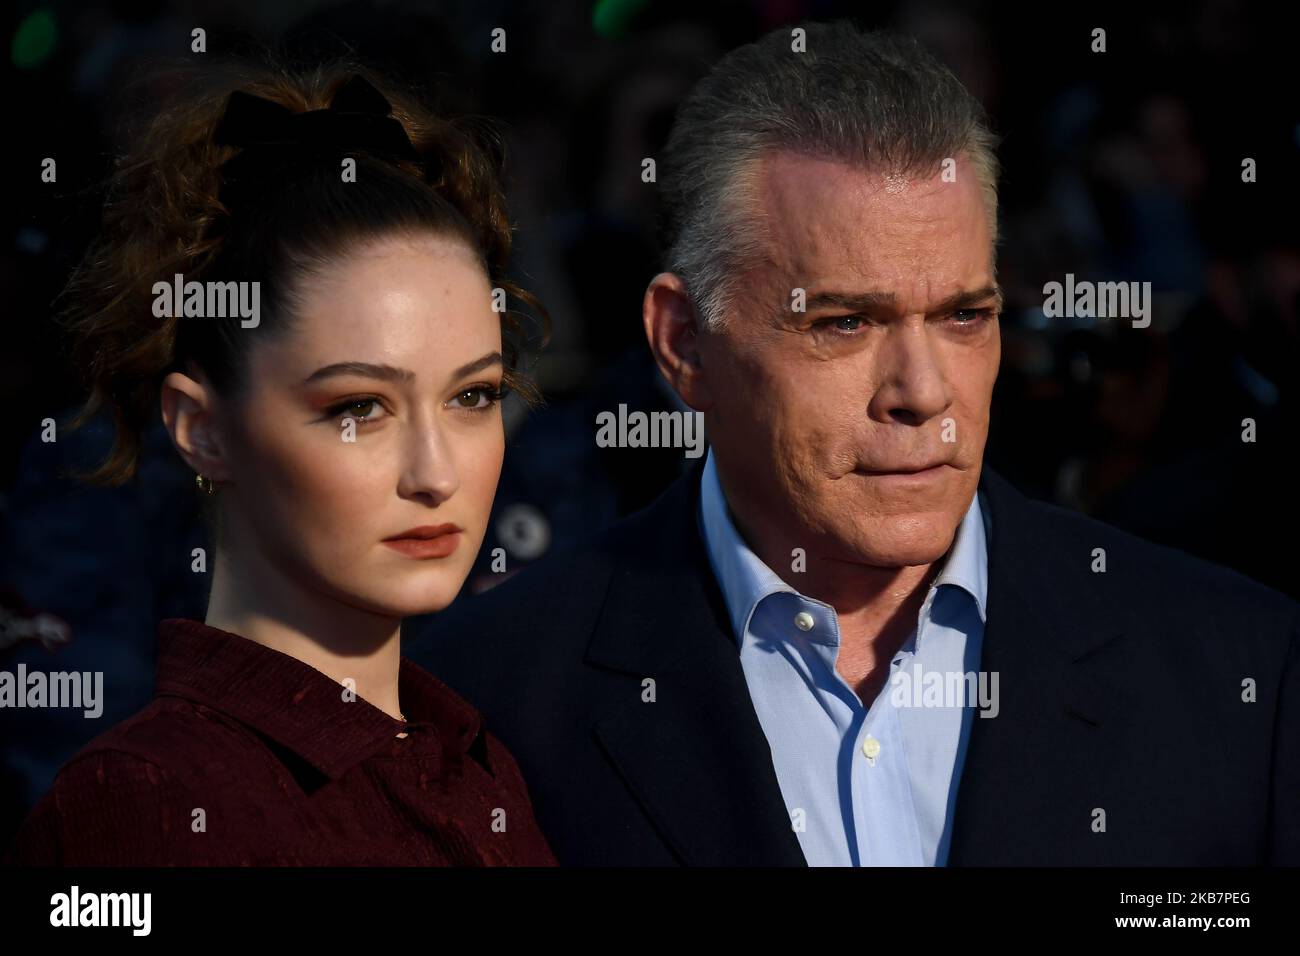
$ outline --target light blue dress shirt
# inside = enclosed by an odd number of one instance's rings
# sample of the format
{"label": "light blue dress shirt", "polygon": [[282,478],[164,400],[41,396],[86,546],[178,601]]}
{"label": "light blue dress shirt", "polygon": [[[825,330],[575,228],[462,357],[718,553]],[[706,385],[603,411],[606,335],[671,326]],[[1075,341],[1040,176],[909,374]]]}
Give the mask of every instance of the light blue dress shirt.
{"label": "light blue dress shirt", "polygon": [[[981,708],[995,716],[997,684],[986,680],[983,700],[971,681],[965,694],[953,691],[959,676],[978,672],[985,617],[987,585],[986,519],[975,495],[957,531],[952,548],[926,596],[915,629],[890,664],[890,677],[867,707],[835,669],[840,643],[837,613],[830,605],[801,595],[760,560],[739,535],[730,516],[710,450],[703,473],[698,518],[710,561],[726,601],[751,697],[770,746],[780,787],[804,854],[810,866],[920,866],[946,864],[956,795],[971,724]],[[940,674],[951,692],[941,696],[934,674]]]}

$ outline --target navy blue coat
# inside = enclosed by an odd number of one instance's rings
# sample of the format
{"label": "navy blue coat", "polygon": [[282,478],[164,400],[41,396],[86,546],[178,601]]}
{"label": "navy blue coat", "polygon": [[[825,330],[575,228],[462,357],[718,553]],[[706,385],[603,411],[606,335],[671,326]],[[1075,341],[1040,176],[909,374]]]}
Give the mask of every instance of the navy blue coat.
{"label": "navy blue coat", "polygon": [[[1229,570],[1150,543],[1068,510],[1030,500],[985,466],[980,485],[991,512],[988,617],[980,669],[1000,672],[1000,714],[975,720],[955,810],[949,865],[1300,865],[1300,604]],[[515,756],[529,788],[536,816],[562,865],[804,865],[760,723],[752,706],[725,608],[695,523],[699,463],[652,504],[573,552],[554,555],[407,633],[405,652],[469,699]],[[1106,573],[1093,573],[1093,549],[1106,549]],[[643,679],[655,680],[655,702],[643,702]],[[1105,832],[1093,830],[1094,810],[1105,810]],[[1245,680],[1254,681],[1255,702],[1242,701]]]}

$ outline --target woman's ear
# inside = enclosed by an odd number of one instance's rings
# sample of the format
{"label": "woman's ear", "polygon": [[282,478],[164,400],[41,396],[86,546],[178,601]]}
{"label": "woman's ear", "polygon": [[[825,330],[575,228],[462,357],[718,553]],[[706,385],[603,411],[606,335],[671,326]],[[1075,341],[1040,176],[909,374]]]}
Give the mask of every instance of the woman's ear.
{"label": "woman's ear", "polygon": [[205,382],[202,375],[195,370],[196,378],[181,372],[170,372],[162,382],[160,399],[162,418],[174,445],[186,463],[198,473],[217,481],[230,481],[228,458],[225,454],[215,413],[215,397],[210,385]]}

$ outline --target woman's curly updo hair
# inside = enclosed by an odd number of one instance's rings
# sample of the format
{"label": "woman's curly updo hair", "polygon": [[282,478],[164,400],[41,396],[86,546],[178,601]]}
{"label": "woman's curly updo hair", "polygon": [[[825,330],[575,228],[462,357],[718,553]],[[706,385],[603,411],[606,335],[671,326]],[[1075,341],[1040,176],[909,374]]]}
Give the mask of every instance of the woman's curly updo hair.
{"label": "woman's curly updo hair", "polygon": [[[519,362],[545,340],[550,321],[537,299],[504,276],[513,238],[500,178],[504,152],[499,131],[477,118],[444,118],[425,108],[420,99],[356,63],[341,61],[296,71],[267,60],[209,66],[184,77],[183,90],[155,114],[132,149],[119,158],[108,181],[102,229],[61,295],[56,314],[71,333],[71,358],[89,386],[89,399],[70,424],[80,428],[107,407],[114,416],[115,440],[107,459],[82,477],[97,484],[122,485],[134,475],[148,418],[157,413],[160,384],[167,372],[199,368],[222,395],[239,393],[250,347],[291,327],[300,283],[356,243],[394,233],[432,233],[460,238],[477,254],[491,286],[524,303],[538,321],[540,334],[530,339],[528,316],[511,310],[501,312],[505,386],[532,405],[541,398]],[[393,159],[350,148],[326,163],[306,158],[282,181],[259,194],[255,205],[223,206],[221,166],[241,151],[214,138],[233,92],[241,90],[298,113],[330,108],[337,91],[359,75],[386,98],[420,159]],[[176,272],[198,282],[259,281],[261,323],[242,329],[239,318],[156,317],[152,305],[154,283],[171,280]],[[341,182],[340,155],[356,159],[355,181]]]}

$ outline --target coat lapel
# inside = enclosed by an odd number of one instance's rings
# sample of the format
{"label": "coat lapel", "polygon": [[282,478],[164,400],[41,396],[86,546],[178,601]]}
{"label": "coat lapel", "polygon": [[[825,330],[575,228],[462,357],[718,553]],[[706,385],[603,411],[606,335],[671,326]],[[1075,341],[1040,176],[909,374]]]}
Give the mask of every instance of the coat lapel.
{"label": "coat lapel", "polygon": [[1085,862],[1101,841],[1090,840],[1092,815],[1113,749],[1122,745],[1121,732],[1134,698],[1114,681],[1125,647],[1125,636],[1114,627],[1115,614],[1098,597],[1101,588],[1086,588],[1092,546],[1080,536],[1048,538],[1047,527],[1066,533],[1065,522],[1046,524],[1034,518],[1023,495],[986,467],[982,480],[993,520],[989,547],[989,597],[980,669],[999,674],[1000,711],[995,718],[974,718],[955,810],[949,863],[1011,865]]}
{"label": "coat lapel", "polygon": [[[697,464],[648,510],[616,559],[610,586],[587,653],[587,664],[619,673],[625,685],[593,727],[603,749],[676,856],[689,865],[807,865],[787,814],[768,745],[750,698],[725,608],[694,519],[701,470]],[[1126,641],[1095,589],[1080,585],[1091,558],[1086,542],[1049,538],[1044,522],[1035,519],[1022,495],[986,466],[982,480],[990,510],[988,615],[980,669],[999,672],[999,715],[974,718],[954,815],[949,865],[1087,863],[1091,812],[1134,698],[1117,677]],[[654,702],[643,701],[646,678],[654,681]]]}
{"label": "coat lapel", "polygon": [[[643,516],[644,527],[632,536],[639,544],[619,555],[600,618],[588,648],[587,663],[623,674],[624,686],[594,727],[599,742],[674,853],[688,865],[806,865],[781,794],[769,746],[752,704],[722,598],[697,529],[695,512],[701,468],[697,464]],[[645,700],[648,679],[653,680],[653,702]]]}

